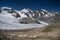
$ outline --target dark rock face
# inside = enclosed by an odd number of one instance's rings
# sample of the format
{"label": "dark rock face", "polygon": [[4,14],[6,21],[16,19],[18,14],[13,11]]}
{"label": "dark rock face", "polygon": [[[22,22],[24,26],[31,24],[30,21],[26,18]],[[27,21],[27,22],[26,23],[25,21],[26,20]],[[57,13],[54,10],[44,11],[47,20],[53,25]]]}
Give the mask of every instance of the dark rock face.
{"label": "dark rock face", "polygon": [[0,13],[2,13],[2,10],[0,8]]}
{"label": "dark rock face", "polygon": [[36,23],[41,24],[41,23],[37,21]]}
{"label": "dark rock face", "polygon": [[26,16],[27,14],[27,17],[30,17],[29,14],[25,13]]}
{"label": "dark rock face", "polygon": [[23,24],[35,23],[42,24],[37,20],[32,20],[32,18],[24,18],[19,21],[19,22]]}
{"label": "dark rock face", "polygon": [[16,18],[20,17],[20,16],[17,12],[16,17]]}
{"label": "dark rock face", "polygon": [[39,13],[35,12],[34,13],[34,18],[38,18],[39,17]]}
{"label": "dark rock face", "polygon": [[32,23],[34,21],[30,18],[24,18],[19,22],[25,24]]}
{"label": "dark rock face", "polygon": [[7,11],[9,12],[7,13],[13,13],[15,11],[12,9]]}

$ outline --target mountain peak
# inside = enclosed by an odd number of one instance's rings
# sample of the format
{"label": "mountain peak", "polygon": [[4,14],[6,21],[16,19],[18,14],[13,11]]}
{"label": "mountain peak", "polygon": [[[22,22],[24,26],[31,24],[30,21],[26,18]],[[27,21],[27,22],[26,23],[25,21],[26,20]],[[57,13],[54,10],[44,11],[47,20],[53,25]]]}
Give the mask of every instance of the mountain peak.
{"label": "mountain peak", "polygon": [[20,11],[26,13],[29,12],[34,12],[32,10],[28,8],[25,8]]}
{"label": "mountain peak", "polygon": [[41,11],[48,12],[48,11],[44,9],[40,9],[43,10]]}
{"label": "mountain peak", "polygon": [[10,7],[1,7],[2,11],[4,9],[13,9]]}

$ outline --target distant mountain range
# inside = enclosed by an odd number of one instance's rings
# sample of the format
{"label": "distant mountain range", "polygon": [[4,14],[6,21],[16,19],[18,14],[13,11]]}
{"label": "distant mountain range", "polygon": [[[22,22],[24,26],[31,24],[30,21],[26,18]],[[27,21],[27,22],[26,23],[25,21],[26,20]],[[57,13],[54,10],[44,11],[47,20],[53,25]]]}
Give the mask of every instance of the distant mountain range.
{"label": "distant mountain range", "polygon": [[25,24],[32,23],[36,23],[40,24],[41,22],[40,21],[48,23],[52,23],[59,22],[60,20],[59,16],[60,18],[60,13],[58,12],[50,12],[44,9],[34,11],[28,8],[25,8],[19,11],[11,8],[9,7],[0,7],[0,15],[3,14],[3,15],[8,14],[9,14],[14,17],[18,19],[20,23]]}

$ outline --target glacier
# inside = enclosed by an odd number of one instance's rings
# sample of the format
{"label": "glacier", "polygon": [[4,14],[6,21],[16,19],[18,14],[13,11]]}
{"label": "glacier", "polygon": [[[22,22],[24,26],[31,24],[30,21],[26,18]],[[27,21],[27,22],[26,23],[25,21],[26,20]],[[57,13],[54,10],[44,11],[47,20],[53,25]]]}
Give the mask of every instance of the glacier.
{"label": "glacier", "polygon": [[[12,8],[7,7],[9,8],[6,7],[3,7],[2,9],[2,13],[0,13],[0,29],[3,30],[17,30],[26,29],[39,27],[43,27],[49,24],[41,21],[38,21],[42,23],[40,24],[35,23],[23,24],[19,23],[19,19],[14,17],[15,16],[11,16],[13,15],[9,13],[5,10],[3,12],[3,9],[8,9],[10,10]],[[28,17],[23,13],[22,15],[20,12],[21,18]],[[25,9],[22,11],[27,12],[29,11]],[[19,12],[18,10],[17,12]]]}

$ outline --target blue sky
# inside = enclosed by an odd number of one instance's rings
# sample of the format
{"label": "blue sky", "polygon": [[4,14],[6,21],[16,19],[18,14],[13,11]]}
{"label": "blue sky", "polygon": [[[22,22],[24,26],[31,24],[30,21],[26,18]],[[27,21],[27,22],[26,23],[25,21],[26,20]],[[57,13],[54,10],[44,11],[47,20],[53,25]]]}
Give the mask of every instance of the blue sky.
{"label": "blue sky", "polygon": [[33,10],[45,9],[49,11],[59,11],[60,13],[60,0],[1,0],[0,3],[0,7],[5,6],[11,7],[17,10],[20,10],[24,8],[29,8]]}

